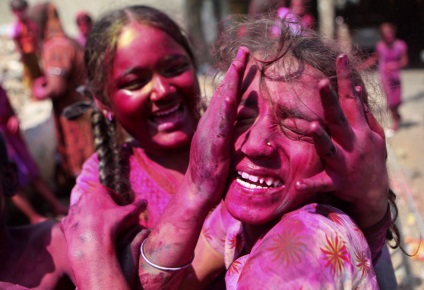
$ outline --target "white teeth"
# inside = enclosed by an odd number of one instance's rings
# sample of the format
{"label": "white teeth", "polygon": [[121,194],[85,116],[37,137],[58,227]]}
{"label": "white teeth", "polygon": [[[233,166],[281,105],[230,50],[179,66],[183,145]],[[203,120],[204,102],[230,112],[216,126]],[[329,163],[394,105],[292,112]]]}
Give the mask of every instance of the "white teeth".
{"label": "white teeth", "polygon": [[271,186],[273,184],[274,180],[271,178],[267,178],[265,182],[268,186]]}
{"label": "white teeth", "polygon": [[253,182],[256,183],[259,179],[259,177],[250,175],[248,179]]}
{"label": "white teeth", "polygon": [[[244,172],[238,171],[238,175],[242,177],[237,179],[237,181],[242,185],[246,187],[251,189],[256,188],[276,187],[280,187],[284,184],[279,180],[274,180],[274,178],[270,177],[266,178],[264,177],[260,177],[253,175],[251,175],[246,172]],[[258,181],[260,185],[257,185]],[[250,182],[247,181],[252,181]],[[267,186],[264,185],[266,184]]]}
{"label": "white teeth", "polygon": [[265,188],[264,187],[257,185],[249,183],[241,179],[236,179],[237,182],[243,186],[251,189],[261,188]]}
{"label": "white teeth", "polygon": [[178,110],[179,106],[179,104],[174,107],[167,110],[154,113],[154,116],[158,116],[159,117],[170,114]]}

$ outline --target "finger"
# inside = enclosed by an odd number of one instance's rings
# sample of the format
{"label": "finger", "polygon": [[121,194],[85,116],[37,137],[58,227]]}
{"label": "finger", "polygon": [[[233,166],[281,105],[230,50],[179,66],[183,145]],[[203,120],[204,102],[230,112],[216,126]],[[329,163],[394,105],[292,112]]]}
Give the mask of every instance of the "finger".
{"label": "finger", "polygon": [[126,227],[126,225],[130,225],[136,223],[137,223],[138,220],[141,213],[145,211],[147,207],[147,201],[142,199],[138,199],[133,202],[133,203],[123,206],[119,207],[117,215],[121,217],[122,219],[122,226]]}
{"label": "finger", "polygon": [[210,102],[209,107],[218,105],[222,104],[223,100],[229,97],[240,97],[236,94],[240,87],[248,57],[249,53],[248,49],[244,47],[240,47],[234,60],[231,64],[223,80],[217,89],[215,93]]}
{"label": "finger", "polygon": [[295,186],[296,190],[303,192],[317,193],[318,192],[330,192],[334,191],[336,187],[332,180],[324,170],[316,175],[313,176],[309,178],[300,180],[295,183]]}
{"label": "finger", "polygon": [[240,93],[240,89],[249,53],[248,49],[244,47],[240,47],[236,57],[232,63],[222,83],[215,93],[211,102],[206,112],[201,121],[202,128],[207,126],[211,133],[219,138],[214,139],[214,144],[219,145],[215,148],[219,151],[222,144],[231,142],[230,138],[226,138],[232,134],[233,126],[236,119],[237,109],[241,95]]}
{"label": "finger", "polygon": [[365,118],[363,104],[363,88],[360,86],[355,86],[353,77],[354,78],[352,69],[349,63],[348,57],[344,53],[337,58],[336,65],[337,77],[338,89],[339,101],[342,109],[347,119],[352,127],[362,127],[365,123],[366,119]]}
{"label": "finger", "polygon": [[337,57],[336,64],[337,83],[338,87],[338,94],[340,99],[354,99],[354,87],[352,70],[349,64],[348,58],[346,54],[342,54]]}
{"label": "finger", "polygon": [[372,131],[376,132],[378,135],[384,139],[385,133],[384,135],[384,130],[380,123],[378,122],[373,113],[369,110],[368,106],[364,104],[364,109],[366,121],[367,121],[368,125]]}
{"label": "finger", "polygon": [[329,167],[338,168],[343,165],[344,159],[336,145],[333,142],[331,138],[321,125],[316,121],[311,123],[309,130],[310,130],[310,134],[313,139],[314,143],[317,153],[321,159],[325,162],[326,166]]}
{"label": "finger", "polygon": [[323,79],[318,83],[321,100],[323,105],[325,121],[328,128],[333,139],[344,147],[351,146],[353,138],[353,132],[340,105],[339,101],[337,96],[331,87],[329,79]]}
{"label": "finger", "polygon": [[331,140],[330,136],[327,133],[317,121],[315,121],[311,123],[310,128],[310,134],[314,141],[314,145],[318,154],[320,158],[326,160],[335,155],[336,150],[335,146]]}
{"label": "finger", "polygon": [[[59,223],[59,227],[62,233],[65,234],[64,225],[65,222],[66,224],[66,218],[67,217],[63,218],[61,222]],[[66,240],[66,235],[64,235],[65,237]]]}

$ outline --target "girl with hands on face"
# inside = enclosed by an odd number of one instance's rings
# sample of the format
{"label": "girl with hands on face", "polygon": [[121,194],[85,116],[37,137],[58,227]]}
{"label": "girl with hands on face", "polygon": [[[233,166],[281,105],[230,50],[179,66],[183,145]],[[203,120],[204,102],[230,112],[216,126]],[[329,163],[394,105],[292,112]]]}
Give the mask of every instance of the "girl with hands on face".
{"label": "girl with hands on face", "polygon": [[[306,37],[301,34],[293,35],[283,22],[280,39],[261,38],[257,33],[254,38],[239,39],[231,33],[220,42],[219,51],[224,52],[223,63],[227,52],[239,44],[248,46],[252,55],[243,81],[241,102],[235,127],[235,141],[232,163],[233,176],[224,198],[224,205],[232,217],[242,222],[239,230],[223,225],[228,219],[224,209],[215,210],[206,222],[203,232],[210,245],[225,257],[227,272],[227,287],[245,287],[254,283],[248,277],[262,276],[261,281],[269,281],[271,287],[283,282],[296,284],[301,281],[312,287],[342,283],[377,286],[370,266],[372,258],[376,258],[383,243],[377,244],[373,239],[383,240],[391,221],[388,205],[389,192],[387,171],[385,163],[386,153],[383,130],[370,111],[368,97],[362,80],[345,55],[339,55],[338,51],[326,45],[316,36]],[[339,260],[327,278],[319,279],[302,275],[298,270],[304,261],[323,276],[335,260],[324,265],[322,259],[330,259],[325,251],[325,241],[335,234],[338,240],[350,240],[344,249],[346,262],[359,257],[356,251],[360,248],[365,254],[368,246],[361,235],[345,234],[357,228],[345,214],[324,204],[336,206],[350,214],[363,230],[378,223],[379,231],[371,238],[373,254],[365,259],[366,271],[353,267]],[[266,19],[264,23],[252,22],[246,23],[253,33],[266,30]],[[334,269],[343,271],[349,267],[351,278],[344,280],[330,274]],[[327,232],[325,228],[337,220],[334,232]],[[288,255],[289,244],[295,247],[295,256]],[[263,269],[257,274],[249,276],[249,270]],[[224,233],[225,239],[215,239],[219,233]],[[330,222],[320,218],[320,214],[329,218]],[[338,95],[331,88],[329,79],[334,79],[331,83]],[[308,213],[318,214],[309,219]],[[337,200],[348,202],[347,206]],[[326,280],[331,275],[335,280]],[[305,253],[305,246],[311,252]]]}

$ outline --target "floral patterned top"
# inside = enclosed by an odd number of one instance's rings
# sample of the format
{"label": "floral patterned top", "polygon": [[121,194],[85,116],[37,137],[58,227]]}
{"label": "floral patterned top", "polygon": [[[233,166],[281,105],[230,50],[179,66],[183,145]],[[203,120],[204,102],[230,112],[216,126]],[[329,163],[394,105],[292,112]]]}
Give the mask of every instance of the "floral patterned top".
{"label": "floral patterned top", "polygon": [[279,289],[284,285],[283,289],[378,289],[376,278],[372,265],[371,254],[366,240],[360,229],[356,225],[347,215],[337,209],[327,205],[311,204],[283,216],[280,222],[271,229],[262,239],[257,242],[248,255],[242,255],[244,244],[241,223],[232,218],[226,210],[222,202],[205,223],[203,231],[211,246],[225,257],[225,264],[227,268],[226,279],[227,289]]}

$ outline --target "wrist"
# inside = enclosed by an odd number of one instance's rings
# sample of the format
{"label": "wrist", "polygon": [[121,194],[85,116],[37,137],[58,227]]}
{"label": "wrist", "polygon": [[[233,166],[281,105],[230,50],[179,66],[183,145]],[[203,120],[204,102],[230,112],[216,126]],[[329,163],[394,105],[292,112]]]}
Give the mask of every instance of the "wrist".
{"label": "wrist", "polygon": [[221,198],[220,194],[217,199],[217,194],[216,190],[212,189],[203,183],[199,184],[193,181],[189,174],[186,174],[178,191],[177,194],[179,194],[181,199],[184,203],[184,207],[188,209],[192,209],[201,213],[208,212],[218,204]]}
{"label": "wrist", "polygon": [[389,192],[388,188],[383,190],[376,193],[372,192],[366,197],[352,202],[349,208],[349,214],[355,221],[361,229],[367,228],[381,221],[386,214],[388,205],[388,200]]}
{"label": "wrist", "polygon": [[[111,239],[105,238],[106,234],[99,237],[95,237],[93,233],[89,232],[84,234],[76,235],[73,242],[68,240],[68,250],[70,258],[73,263],[84,263],[82,264],[90,263],[94,261],[99,261],[98,257],[101,256],[103,260],[103,258],[111,257],[115,258],[117,256],[116,253],[115,246]],[[96,257],[96,259],[91,259],[92,257]],[[103,253],[100,256],[99,253]]]}

